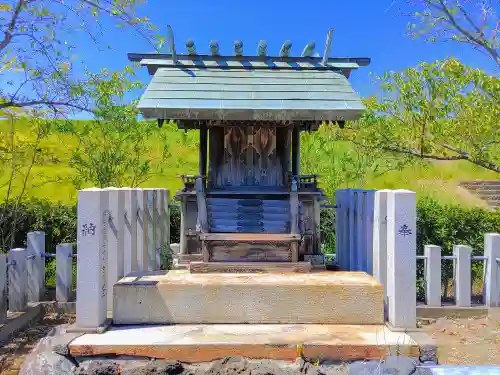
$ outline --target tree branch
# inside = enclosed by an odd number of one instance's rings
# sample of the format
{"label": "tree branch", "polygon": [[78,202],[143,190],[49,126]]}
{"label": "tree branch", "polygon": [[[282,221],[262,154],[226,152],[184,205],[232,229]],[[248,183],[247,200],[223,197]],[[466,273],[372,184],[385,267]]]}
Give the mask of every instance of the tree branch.
{"label": "tree branch", "polygon": [[[427,3],[445,14],[448,21],[452,26],[473,43],[477,44],[483,48],[492,56],[496,63],[500,66],[500,57],[498,53],[495,49],[490,47],[488,42],[484,38],[484,34],[480,32],[480,38],[477,38],[459,24],[455,18],[446,4],[446,0],[437,0],[442,7],[439,7],[430,0]],[[459,7],[463,13],[462,7]],[[468,19],[468,17],[465,18]]]}
{"label": "tree branch", "polygon": [[42,105],[54,108],[59,107],[67,107],[87,112],[93,112],[89,109],[79,105],[68,102],[51,101],[39,100],[30,100],[32,101],[18,102],[9,101],[5,102],[0,102],[0,109],[8,108],[11,107],[15,107],[20,108],[34,106],[38,105]]}
{"label": "tree branch", "polygon": [[12,15],[12,17],[8,27],[4,34],[4,38],[0,43],[0,51],[2,51],[10,42],[12,38],[13,34],[13,32],[16,26],[17,20],[22,10],[26,3],[26,0],[18,0],[18,2],[16,6]]}
{"label": "tree branch", "polygon": [[477,165],[490,170],[500,173],[500,165],[487,161],[475,158],[471,156],[468,153],[448,144],[442,144],[441,146],[446,149],[456,153],[459,154],[460,158],[464,160],[467,160]]}

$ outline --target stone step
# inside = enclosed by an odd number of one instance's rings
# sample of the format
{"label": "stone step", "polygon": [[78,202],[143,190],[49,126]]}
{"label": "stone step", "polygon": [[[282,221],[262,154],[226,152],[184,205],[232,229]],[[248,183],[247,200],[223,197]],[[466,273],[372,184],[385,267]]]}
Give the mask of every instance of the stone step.
{"label": "stone step", "polygon": [[176,360],[186,363],[197,363],[208,362],[231,356],[240,356],[252,359],[268,359],[294,361],[300,357],[313,362],[319,359],[333,361],[362,360],[378,360],[383,359],[397,351],[398,355],[411,357],[418,360],[419,354],[419,345],[408,334],[401,332],[392,332],[383,325],[316,325],[232,324],[230,325],[181,325],[130,327],[115,327],[101,334],[85,334],[73,340],[69,345],[69,353],[74,357],[107,356],[129,356],[159,358],[167,360]]}
{"label": "stone step", "polygon": [[383,286],[376,282],[374,278],[362,272],[345,272],[313,271],[309,273],[240,273],[192,274],[188,271],[176,270],[149,274],[133,273],[122,279],[114,285],[113,320],[115,324],[384,324],[384,295]]}
{"label": "stone step", "polygon": [[489,186],[490,187],[500,187],[500,180],[478,180],[476,181],[470,181],[464,182],[460,184],[461,186],[469,188],[485,187]]}
{"label": "stone step", "polygon": [[312,267],[311,262],[205,262],[191,262],[189,265],[189,269],[191,273],[257,273],[274,273],[278,272],[299,273],[307,273],[311,271]]}

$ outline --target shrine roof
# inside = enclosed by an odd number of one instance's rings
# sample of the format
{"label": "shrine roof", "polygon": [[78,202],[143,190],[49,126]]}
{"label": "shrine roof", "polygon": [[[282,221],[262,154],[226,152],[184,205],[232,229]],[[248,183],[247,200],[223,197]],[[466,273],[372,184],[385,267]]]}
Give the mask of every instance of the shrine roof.
{"label": "shrine roof", "polygon": [[338,121],[353,120],[359,118],[365,107],[347,79],[352,70],[370,63],[370,58],[343,58],[297,57],[190,55],[156,54],[142,54],[130,53],[128,59],[147,67],[152,79],[139,102],[138,107],[145,119],[190,120],[321,121]]}

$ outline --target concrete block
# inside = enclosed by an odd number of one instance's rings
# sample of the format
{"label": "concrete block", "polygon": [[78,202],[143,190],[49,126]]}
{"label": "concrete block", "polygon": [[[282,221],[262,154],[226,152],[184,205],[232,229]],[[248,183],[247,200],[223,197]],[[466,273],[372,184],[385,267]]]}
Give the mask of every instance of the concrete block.
{"label": "concrete block", "polygon": [[[384,289],[386,289],[387,274],[387,195],[390,190],[380,190],[375,192],[374,202],[373,233],[373,275],[378,282],[384,285]],[[387,299],[385,296],[385,302],[387,305]]]}
{"label": "concrete block", "polygon": [[416,193],[406,190],[396,190],[388,192],[387,207],[387,283],[388,317],[389,322],[393,327],[411,329],[416,327],[416,211]]}
{"label": "concrete block", "polygon": [[166,272],[158,272],[146,275],[131,274],[118,282],[114,288],[113,320],[115,324],[190,324],[277,323],[358,324],[382,324],[384,320],[383,301],[383,287],[370,276],[364,273],[350,272],[316,272],[297,274],[278,273],[272,274],[193,274],[180,270]]}
{"label": "concrete block", "polygon": [[56,301],[61,302],[67,302],[70,300],[72,293],[72,260],[73,248],[71,244],[65,243],[67,244],[60,244],[56,246]]}
{"label": "concrete block", "polygon": [[36,231],[27,233],[27,254],[29,258],[27,264],[27,274],[28,278],[27,283],[27,296],[28,302],[39,302],[44,295],[45,289],[45,233],[40,231]]}
{"label": "concrete block", "polygon": [[453,248],[453,253],[456,257],[455,290],[455,302],[458,307],[471,307],[471,262],[472,250],[469,246],[461,245],[455,245]]}
{"label": "concrete block", "polygon": [[496,259],[500,259],[500,234],[496,233],[487,233],[484,237],[484,256],[488,258],[485,262],[485,303],[487,307],[500,307],[500,266]]}
{"label": "concrete block", "polygon": [[26,266],[27,260],[27,249],[17,248],[9,251],[8,256],[8,264],[9,262],[8,273],[9,284],[8,290],[9,294],[9,312],[22,312],[26,310],[27,306],[27,270]]}
{"label": "concrete block", "polygon": [[79,190],[78,197],[77,242],[77,290],[76,325],[83,328],[92,328],[99,327],[105,324],[107,317],[107,295],[108,291],[107,280],[107,264],[108,260],[107,239],[109,230],[108,191],[101,189],[92,189]]}
{"label": "concrete block", "polygon": [[[107,240],[108,252],[108,257],[107,284],[110,290],[115,282],[119,280],[124,274],[124,243],[125,215],[125,193],[126,189],[110,188],[107,189],[109,196],[109,207],[110,219],[108,236]],[[108,311],[112,305],[112,293],[108,293],[107,306],[108,304]]]}
{"label": "concrete block", "polygon": [[439,246],[431,245],[426,245],[424,249],[424,254],[426,257],[426,272],[425,276],[426,284],[426,304],[429,306],[441,306],[441,249]]}
{"label": "concrete block", "polygon": [[138,271],[137,264],[137,238],[138,198],[137,196],[140,189],[125,189],[124,206],[125,223],[123,248],[124,258],[124,276],[132,272]]}

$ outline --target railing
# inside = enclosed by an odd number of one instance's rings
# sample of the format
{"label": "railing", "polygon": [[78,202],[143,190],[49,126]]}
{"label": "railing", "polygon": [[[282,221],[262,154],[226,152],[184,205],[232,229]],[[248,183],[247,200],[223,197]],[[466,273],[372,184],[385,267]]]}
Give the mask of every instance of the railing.
{"label": "railing", "polygon": [[440,247],[431,245],[425,246],[424,255],[417,256],[416,243],[416,196],[414,192],[403,190],[383,190],[375,191],[355,189],[341,189],[336,191],[336,258],[341,269],[353,271],[364,271],[373,275],[378,282],[384,286],[384,296],[388,322],[398,329],[416,328],[417,293],[417,260],[425,259],[425,299],[428,306],[441,306],[441,264],[443,260],[452,260],[454,264],[455,303],[457,307],[470,307],[472,303],[472,261],[484,261],[484,280],[483,303],[488,307],[500,307],[500,270],[498,264],[500,257],[500,234],[492,233],[485,235],[484,254],[480,256],[472,256],[472,248],[462,245],[455,245],[452,256],[442,256]]}
{"label": "railing", "polygon": [[424,261],[425,305],[438,307],[442,305],[442,281],[441,277],[443,260],[449,260],[453,261],[453,271],[454,293],[455,305],[458,307],[470,307],[472,303],[472,261],[483,261],[483,304],[488,307],[495,307],[500,306],[500,271],[499,267],[500,257],[500,234],[494,233],[489,233],[484,236],[484,256],[472,256],[472,248],[464,245],[455,245],[453,248],[453,255],[449,256],[441,256],[441,247],[433,245],[426,245],[424,251],[424,255],[417,256],[416,259]]}
{"label": "railing", "polygon": [[312,175],[292,175],[290,172],[287,176],[287,180],[288,186],[291,187],[292,182],[295,180],[297,184],[297,190],[301,192],[314,192],[318,190],[319,179],[319,175],[314,174]]}
{"label": "railing", "polygon": [[10,250],[7,256],[0,254],[0,325],[6,322],[8,312],[16,313],[26,311],[29,303],[42,302],[46,290],[45,277],[46,258],[56,258],[56,287],[55,302],[69,302],[73,296],[73,274],[72,270],[73,258],[77,257],[73,252],[73,244],[57,244],[55,254],[45,253],[45,232],[30,232],[27,236],[27,248],[18,248]]}

